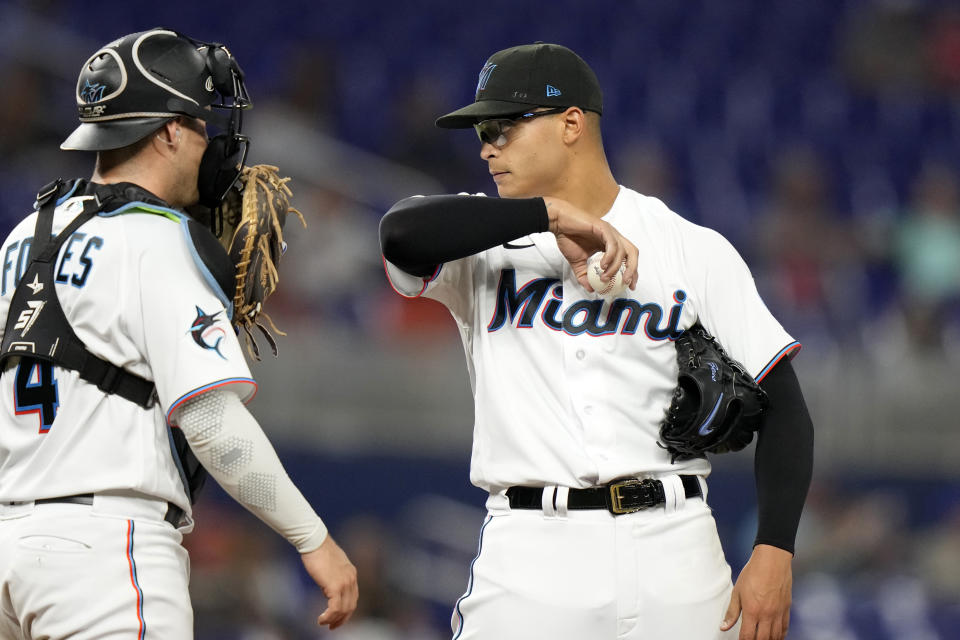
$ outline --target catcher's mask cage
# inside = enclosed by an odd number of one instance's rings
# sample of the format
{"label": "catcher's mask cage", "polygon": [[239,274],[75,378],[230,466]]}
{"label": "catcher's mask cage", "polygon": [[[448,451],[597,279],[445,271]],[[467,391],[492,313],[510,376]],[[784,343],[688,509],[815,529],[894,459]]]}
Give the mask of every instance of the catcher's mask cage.
{"label": "catcher's mask cage", "polygon": [[244,81],[244,75],[234,57],[223,44],[200,41],[170,29],[157,28],[125,36],[101,48],[85,62],[78,77],[76,96],[80,126],[60,145],[63,150],[105,151],[130,145],[155,131],[170,119],[183,115],[206,121],[215,132],[202,159],[199,174],[200,201],[207,206],[216,206],[236,180],[246,158],[249,141],[242,133],[242,111],[252,106]]}

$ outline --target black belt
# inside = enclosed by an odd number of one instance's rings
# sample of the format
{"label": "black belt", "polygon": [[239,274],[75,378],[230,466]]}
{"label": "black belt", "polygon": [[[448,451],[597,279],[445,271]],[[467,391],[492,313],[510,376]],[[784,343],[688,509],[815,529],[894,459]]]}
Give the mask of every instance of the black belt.
{"label": "black belt", "polygon": [[[567,501],[567,509],[607,509],[616,515],[630,513],[662,504],[666,502],[663,484],[659,479],[630,479],[614,482],[602,487],[583,489],[570,489]],[[506,492],[511,508],[542,510],[543,487],[512,486]],[[702,496],[701,486],[698,477],[693,475],[681,475],[680,478],[687,498]]]}
{"label": "black belt", "polygon": [[[79,494],[77,495],[67,496],[35,500],[33,504],[44,504],[61,503],[78,504],[92,506],[94,501],[94,494]],[[178,527],[184,513],[182,509],[172,503],[168,502],[168,509],[163,519],[173,526]]]}

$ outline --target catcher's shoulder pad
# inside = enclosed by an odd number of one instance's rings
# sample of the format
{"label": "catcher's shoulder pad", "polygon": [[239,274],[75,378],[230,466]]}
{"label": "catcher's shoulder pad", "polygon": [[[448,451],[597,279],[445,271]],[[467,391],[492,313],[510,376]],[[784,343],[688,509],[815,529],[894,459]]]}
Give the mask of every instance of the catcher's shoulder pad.
{"label": "catcher's shoulder pad", "polygon": [[[217,238],[208,228],[196,220],[195,216],[209,216],[210,212],[202,207],[187,207],[185,211],[173,208],[166,203],[137,185],[130,183],[94,184],[90,188],[102,204],[99,215],[108,218],[125,214],[139,213],[160,216],[178,224],[187,242],[187,247],[195,264],[208,284],[222,303],[231,317],[233,312],[232,298],[235,275],[235,267]],[[76,189],[78,182],[72,188]]]}
{"label": "catcher's shoulder pad", "polygon": [[184,217],[186,223],[183,227],[190,244],[191,253],[197,266],[210,286],[224,305],[231,320],[233,313],[233,303],[232,298],[235,285],[235,266],[227,253],[218,239],[209,229],[192,218]]}

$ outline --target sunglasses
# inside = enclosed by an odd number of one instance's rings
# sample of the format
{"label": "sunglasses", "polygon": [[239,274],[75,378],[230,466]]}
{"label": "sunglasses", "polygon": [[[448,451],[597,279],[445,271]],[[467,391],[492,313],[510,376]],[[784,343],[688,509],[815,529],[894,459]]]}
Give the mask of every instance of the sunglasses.
{"label": "sunglasses", "polygon": [[507,134],[517,123],[543,116],[552,115],[564,112],[569,107],[554,107],[543,111],[533,112],[528,112],[513,118],[501,118],[484,120],[473,125],[481,142],[490,144],[500,149],[507,144]]}

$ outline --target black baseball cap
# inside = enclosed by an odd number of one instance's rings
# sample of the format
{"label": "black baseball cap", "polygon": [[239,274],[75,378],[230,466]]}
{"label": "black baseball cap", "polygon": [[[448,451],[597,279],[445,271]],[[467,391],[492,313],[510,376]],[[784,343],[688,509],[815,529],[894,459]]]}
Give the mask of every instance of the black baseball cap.
{"label": "black baseball cap", "polygon": [[518,115],[534,107],[576,107],[602,114],[602,93],[596,75],[583,59],[571,50],[561,45],[538,42],[533,44],[516,46],[496,52],[487,60],[480,72],[474,103],[436,119],[436,126],[443,128],[468,128],[482,120]]}

